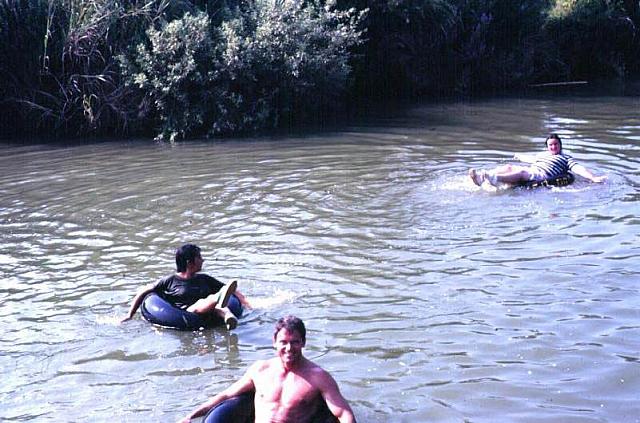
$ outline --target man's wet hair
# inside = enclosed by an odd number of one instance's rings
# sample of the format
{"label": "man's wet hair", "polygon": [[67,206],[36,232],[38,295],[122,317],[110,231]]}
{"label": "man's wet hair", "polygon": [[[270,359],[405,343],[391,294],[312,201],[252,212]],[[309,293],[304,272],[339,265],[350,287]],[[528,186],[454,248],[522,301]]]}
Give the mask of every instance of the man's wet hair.
{"label": "man's wet hair", "polygon": [[201,255],[201,251],[199,247],[194,244],[187,243],[183,245],[177,249],[175,255],[176,263],[176,267],[178,272],[184,272],[187,270],[187,266],[188,262],[194,262],[195,258]]}
{"label": "man's wet hair", "polygon": [[289,315],[279,319],[276,324],[273,335],[274,340],[275,340],[280,330],[285,329],[290,332],[297,331],[300,335],[303,342],[306,342],[306,329],[304,324],[302,320],[297,317]]}

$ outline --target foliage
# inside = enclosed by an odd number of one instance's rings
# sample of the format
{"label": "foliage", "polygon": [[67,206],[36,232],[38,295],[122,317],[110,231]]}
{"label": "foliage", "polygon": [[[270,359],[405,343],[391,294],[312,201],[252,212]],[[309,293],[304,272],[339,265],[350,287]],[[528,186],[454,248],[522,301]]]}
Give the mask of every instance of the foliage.
{"label": "foliage", "polygon": [[0,136],[22,136],[32,133],[70,136],[127,133],[151,129],[167,139],[197,135],[226,135],[325,121],[345,110],[347,103],[424,97],[445,94],[472,94],[502,91],[534,83],[609,77],[637,77],[640,73],[640,3],[636,0],[287,0],[0,0]]}
{"label": "foliage", "polygon": [[51,32],[55,32],[59,29],[56,21],[49,20],[47,0],[3,0],[0,4],[0,104],[4,122],[0,126],[0,133],[14,131],[18,133],[22,130],[20,123],[25,120],[18,101],[30,97],[29,91],[38,84],[44,57],[44,46],[42,41],[48,28]]}
{"label": "foliage", "polygon": [[640,69],[640,23],[638,2],[623,0],[396,0],[339,0],[341,7],[368,7],[366,42],[361,51],[361,59],[355,64],[357,93],[362,98],[404,98],[446,93],[484,93],[522,87],[535,82],[561,81],[570,78],[637,74]]}
{"label": "foliage", "polygon": [[628,13],[623,1],[617,0],[558,0],[550,12],[544,29],[546,34],[559,52],[559,60],[566,64],[568,78],[587,78],[617,76],[626,76],[629,67],[638,69],[639,39],[640,33]]}
{"label": "foliage", "polygon": [[349,62],[349,49],[359,43],[361,33],[357,30],[361,15],[352,10],[342,12],[314,3],[303,4],[294,0],[260,0],[236,18],[222,25],[219,34],[218,56],[220,73],[216,75],[216,86],[221,103],[219,109],[219,117],[212,127],[213,133],[222,133],[288,126],[323,118],[325,114],[338,110],[346,90],[351,69]]}
{"label": "foliage", "polygon": [[361,10],[366,8],[366,42],[358,52],[358,59],[355,64],[356,91],[359,97],[372,98],[407,97],[420,94],[432,87],[439,84],[443,75],[439,74],[444,57],[441,55],[450,33],[456,22],[456,7],[451,1],[434,0],[339,0],[340,7],[345,8],[355,7]]}
{"label": "foliage", "polygon": [[213,62],[213,46],[209,29],[209,19],[205,13],[199,13],[194,16],[188,13],[181,18],[164,25],[160,29],[149,28],[147,32],[149,46],[143,43],[138,44],[134,57],[120,56],[127,85],[135,85],[144,95],[152,100],[152,108],[158,114],[162,128],[162,137],[175,138],[189,133],[205,124],[213,100],[209,92],[211,76],[208,68]]}
{"label": "foliage", "polygon": [[533,61],[538,54],[540,45],[538,37],[548,2],[539,0],[454,0],[450,1],[434,0],[381,0],[365,1],[342,0],[342,6],[347,7],[355,4],[359,7],[369,6],[367,41],[356,75],[361,96],[399,97],[422,96],[430,93],[479,92],[516,86],[534,75]]}
{"label": "foliage", "polygon": [[539,34],[548,2],[537,0],[522,0],[517,2],[506,0],[464,0],[458,2],[458,24],[446,47],[456,53],[451,55],[447,73],[456,75],[451,87],[457,92],[468,93],[499,91],[520,86],[534,78],[536,73],[536,59],[546,56],[545,45]]}
{"label": "foliage", "polygon": [[45,132],[49,135],[65,134],[70,135],[113,133],[125,129],[136,112],[136,106],[128,92],[120,83],[118,69],[114,61],[114,52],[125,48],[149,24],[167,11],[163,0],[141,4],[110,0],[1,0],[0,10],[0,91],[3,95],[2,108],[16,119],[15,133]]}
{"label": "foliage", "polygon": [[236,9],[235,17],[212,29],[205,14],[187,15],[157,30],[148,30],[150,45],[140,44],[134,57],[122,57],[123,70],[130,84],[134,84],[151,98],[160,121],[160,136],[169,139],[199,134],[214,135],[249,132],[305,122],[316,118],[337,105],[346,88],[349,71],[349,48],[358,43],[360,33],[356,30],[360,15],[353,11],[341,12],[313,3],[303,5],[296,1],[275,1],[263,0]]}

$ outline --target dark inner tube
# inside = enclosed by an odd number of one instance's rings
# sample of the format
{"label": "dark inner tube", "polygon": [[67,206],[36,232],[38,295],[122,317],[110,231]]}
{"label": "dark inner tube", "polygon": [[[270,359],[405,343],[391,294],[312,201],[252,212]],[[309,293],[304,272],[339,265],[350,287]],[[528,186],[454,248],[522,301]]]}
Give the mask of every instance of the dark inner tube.
{"label": "dark inner tube", "polygon": [[[253,423],[254,419],[254,392],[253,392],[230,398],[217,405],[208,412],[204,418],[203,423]],[[338,421],[330,412],[326,405],[323,401],[324,406],[312,418],[311,423],[338,423]]]}
{"label": "dark inner tube", "polygon": [[530,181],[520,184],[519,186],[529,189],[541,187],[558,187],[567,186],[573,183],[575,179],[574,175],[571,173],[567,173],[553,178],[546,179],[542,181]]}
{"label": "dark inner tube", "polygon": [[254,419],[254,394],[253,392],[249,394],[245,394],[227,399],[210,410],[206,415],[202,423],[253,423]]}
{"label": "dark inner tube", "polygon": [[[197,330],[201,328],[208,328],[223,325],[224,321],[221,317],[214,315],[204,316],[181,309],[175,306],[155,293],[151,293],[146,296],[141,305],[141,313],[144,318],[151,323],[162,326],[182,330]],[[229,300],[228,307],[237,318],[241,317],[243,311],[240,302],[236,296],[232,295]]]}

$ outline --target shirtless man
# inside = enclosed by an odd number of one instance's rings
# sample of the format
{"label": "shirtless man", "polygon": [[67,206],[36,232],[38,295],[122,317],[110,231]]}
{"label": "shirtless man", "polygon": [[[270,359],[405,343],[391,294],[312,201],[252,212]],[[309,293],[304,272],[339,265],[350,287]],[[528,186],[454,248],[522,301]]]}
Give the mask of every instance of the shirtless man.
{"label": "shirtless man", "polygon": [[330,412],[342,423],[354,423],[355,418],[349,405],[340,392],[337,384],[330,374],[303,356],[302,350],[306,342],[306,330],[303,321],[293,316],[288,316],[278,320],[274,330],[273,345],[276,350],[276,358],[258,361],[250,367],[240,380],[196,409],[179,422],[190,423],[192,418],[205,415],[211,408],[229,398],[248,392],[255,391],[254,403],[255,407],[255,423],[308,423],[322,405],[321,401],[325,402]]}

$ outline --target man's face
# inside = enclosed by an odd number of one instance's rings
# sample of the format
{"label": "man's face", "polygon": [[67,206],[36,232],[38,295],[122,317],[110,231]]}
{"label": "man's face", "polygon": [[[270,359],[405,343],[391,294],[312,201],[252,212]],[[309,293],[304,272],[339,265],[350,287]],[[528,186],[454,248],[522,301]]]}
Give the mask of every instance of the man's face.
{"label": "man's face", "polygon": [[290,331],[283,328],[277,333],[273,343],[278,356],[281,360],[284,366],[287,367],[294,364],[300,360],[302,356],[302,350],[305,345],[305,343],[298,331]]}
{"label": "man's face", "polygon": [[552,155],[556,155],[560,153],[561,151],[561,147],[560,142],[556,139],[552,138],[547,140],[547,146],[548,150]]}
{"label": "man's face", "polygon": [[189,262],[188,265],[190,264],[192,266],[190,270],[194,273],[200,272],[202,269],[202,265],[203,267],[204,260],[200,254],[199,253],[196,257],[195,255],[193,262]]}

